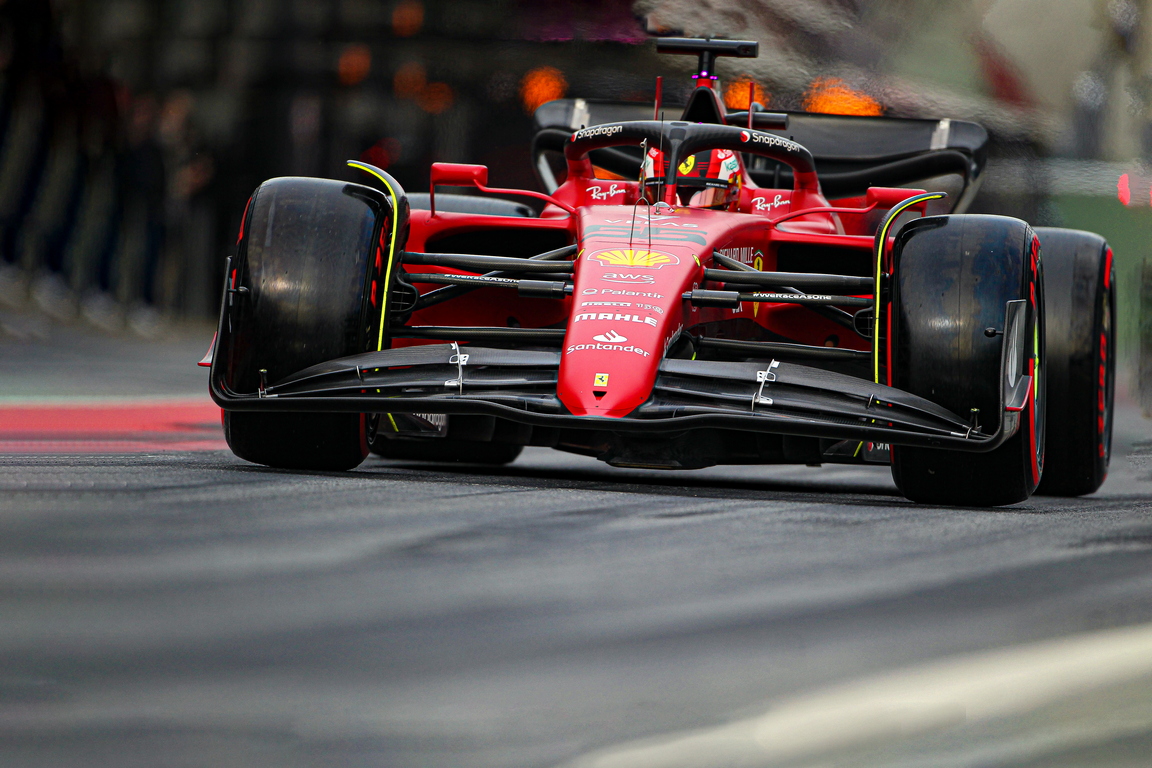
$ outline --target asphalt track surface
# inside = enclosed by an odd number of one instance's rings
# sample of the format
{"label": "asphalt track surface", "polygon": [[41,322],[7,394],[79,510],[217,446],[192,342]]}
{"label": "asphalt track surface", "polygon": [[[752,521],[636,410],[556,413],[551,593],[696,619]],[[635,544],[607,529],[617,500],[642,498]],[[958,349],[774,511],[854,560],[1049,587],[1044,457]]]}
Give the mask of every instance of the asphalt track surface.
{"label": "asphalt track surface", "polygon": [[920,507],[899,497],[885,468],[721,468],[685,473],[613,469],[587,459],[535,448],[500,470],[371,460],[352,473],[293,473],[247,465],[224,451],[198,360],[208,336],[189,332],[158,344],[57,330],[45,341],[0,342],[0,766],[612,766],[814,765],[835,766],[1146,766],[1152,763],[1152,426],[1129,404],[1121,409],[1111,477],[1099,494],[1081,500],[1039,498],[998,510]]}

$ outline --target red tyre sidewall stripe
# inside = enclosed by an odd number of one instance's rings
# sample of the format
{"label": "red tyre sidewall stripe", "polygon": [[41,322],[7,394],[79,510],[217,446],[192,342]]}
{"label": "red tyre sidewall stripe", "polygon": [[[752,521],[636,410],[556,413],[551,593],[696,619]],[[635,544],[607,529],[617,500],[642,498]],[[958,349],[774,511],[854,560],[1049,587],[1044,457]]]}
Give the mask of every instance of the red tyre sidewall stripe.
{"label": "red tyre sidewall stripe", "polygon": [[243,214],[238,233],[236,244],[239,245],[243,237],[247,216],[252,203],[253,197],[250,197],[247,202]]}
{"label": "red tyre sidewall stripe", "polygon": [[[1099,342],[1100,347],[1099,364],[1097,410],[1097,435],[1098,453],[1101,458],[1106,457],[1106,448],[1105,444],[1106,436],[1107,387],[1108,342],[1107,332],[1101,331]],[[1104,305],[1100,310],[1102,315],[1109,310],[1113,253],[1112,248],[1106,248],[1106,254],[1104,267],[1103,282],[1105,292],[1104,297]],[[1116,322],[1114,316],[1110,322]]]}

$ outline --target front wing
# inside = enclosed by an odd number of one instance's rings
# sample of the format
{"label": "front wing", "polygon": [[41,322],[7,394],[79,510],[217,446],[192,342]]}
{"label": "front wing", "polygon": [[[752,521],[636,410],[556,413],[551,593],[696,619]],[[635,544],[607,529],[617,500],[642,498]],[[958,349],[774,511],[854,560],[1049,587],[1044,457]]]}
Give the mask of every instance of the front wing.
{"label": "front wing", "polygon": [[[1032,377],[1006,375],[1008,351],[1017,345],[1003,344],[1001,410],[994,426],[973,424],[925,398],[854,377],[787,362],[728,362],[664,359],[650,399],[626,417],[572,416],[556,396],[560,351],[501,349],[451,343],[422,345],[360,354],[317,364],[253,393],[232,393],[214,368],[211,378],[212,398],[226,410],[342,411],[400,414],[483,414],[534,426],[630,433],[679,433],[703,427],[982,452],[992,450],[1016,432]],[[1021,309],[1010,302],[1006,328],[1022,328],[1013,316]]]}

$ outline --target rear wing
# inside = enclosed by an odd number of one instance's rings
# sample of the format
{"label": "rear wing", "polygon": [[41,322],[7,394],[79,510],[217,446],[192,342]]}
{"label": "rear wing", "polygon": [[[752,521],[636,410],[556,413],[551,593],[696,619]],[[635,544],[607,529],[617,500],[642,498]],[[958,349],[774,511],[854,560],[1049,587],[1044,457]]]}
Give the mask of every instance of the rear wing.
{"label": "rear wing", "polygon": [[[944,209],[931,213],[964,212],[981,183],[987,157],[988,133],[980,124],[959,120],[845,116],[798,112],[754,113],[757,129],[778,134],[802,144],[813,154],[822,188],[827,198],[839,199],[864,195],[869,186],[901,187],[948,192]],[[536,136],[533,143],[533,159],[537,173],[549,192],[555,189],[562,146],[576,129],[600,124],[652,119],[651,104],[562,98],[541,105],[535,112]],[[761,159],[745,158],[750,175],[758,186],[770,188],[793,188],[791,170],[786,166]],[[640,154],[601,149],[605,153],[603,167],[628,178],[639,174]],[[728,114],[729,124],[746,125],[747,112]],[[786,115],[786,124],[781,127],[779,116]]]}

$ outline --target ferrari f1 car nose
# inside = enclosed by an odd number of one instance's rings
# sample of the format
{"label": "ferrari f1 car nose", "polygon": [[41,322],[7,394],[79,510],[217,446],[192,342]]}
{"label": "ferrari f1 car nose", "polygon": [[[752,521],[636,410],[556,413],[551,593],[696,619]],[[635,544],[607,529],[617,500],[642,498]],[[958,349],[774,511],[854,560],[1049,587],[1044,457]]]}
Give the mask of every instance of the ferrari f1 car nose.
{"label": "ferrari f1 car nose", "polygon": [[624,416],[647,400],[661,357],[661,323],[653,311],[624,308],[620,311],[596,312],[605,304],[635,303],[596,299],[604,294],[587,294],[587,310],[574,313],[566,340],[560,371],[559,397],[574,415],[589,415]]}
{"label": "ferrari f1 car nose", "polygon": [[[582,253],[576,264],[573,304],[559,370],[558,397],[573,414],[623,417],[649,399],[664,352],[683,327],[683,293],[698,281],[700,268],[698,254],[704,241],[690,211],[663,216],[663,228],[658,230],[645,212],[634,218],[631,207],[601,206],[581,217]],[[655,228],[657,239],[649,237]]]}

